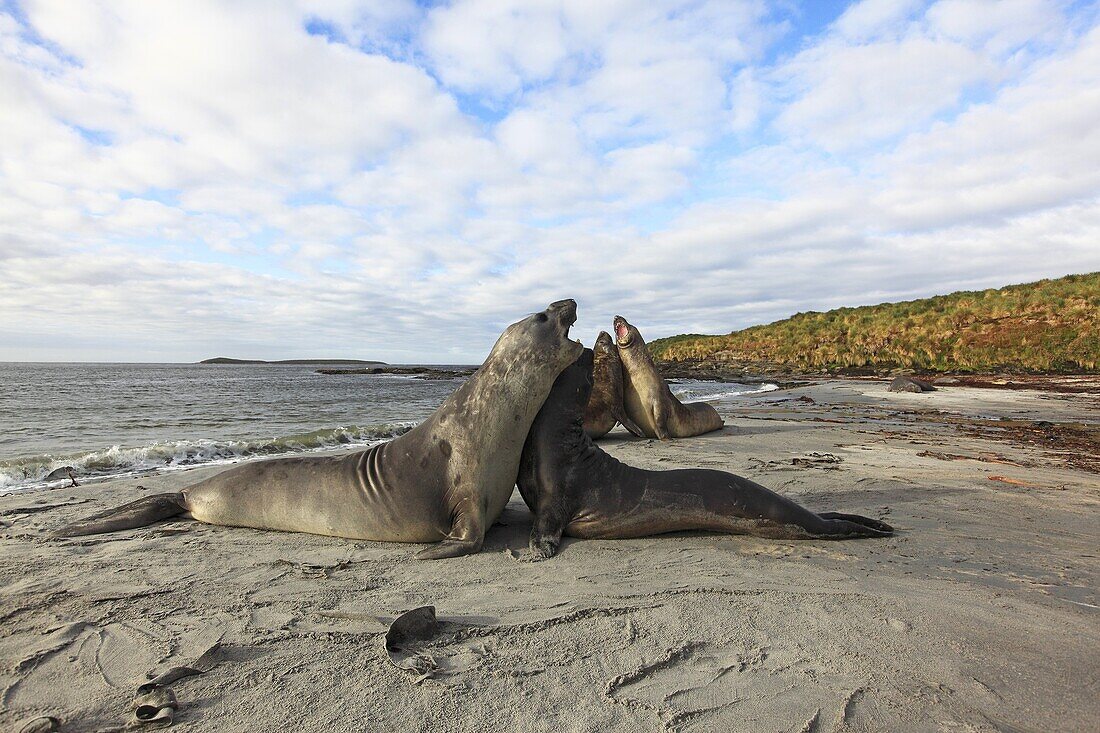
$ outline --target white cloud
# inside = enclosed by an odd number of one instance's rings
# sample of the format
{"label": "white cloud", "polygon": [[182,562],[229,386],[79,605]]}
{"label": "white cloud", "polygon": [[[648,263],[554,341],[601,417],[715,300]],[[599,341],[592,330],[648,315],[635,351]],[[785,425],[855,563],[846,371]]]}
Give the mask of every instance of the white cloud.
{"label": "white cloud", "polygon": [[897,34],[899,29],[904,30],[910,17],[921,5],[921,0],[862,0],[848,7],[835,22],[834,27],[837,33],[847,39],[859,41],[887,35]]}
{"label": "white cloud", "polygon": [[1100,268],[1100,39],[1095,14],[1057,3],[1010,0],[995,4],[869,0],[851,7],[818,35],[799,36],[799,18],[757,2],[492,2],[464,0],[426,10],[412,2],[194,3],[166,6],[123,0],[75,5],[57,1],[21,3],[23,21],[0,12],[0,344],[0,358],[194,359],[219,353],[273,358],[333,354],[401,360],[473,361],[483,356],[502,325],[561,296],[581,301],[577,334],[590,340],[616,312],[629,316],[653,336],[685,331],[724,331],[796,312],[993,285]]}
{"label": "white cloud", "polygon": [[833,151],[872,146],[898,134],[920,128],[937,114],[955,105],[966,90],[979,83],[992,81],[998,74],[998,66],[969,48],[957,43],[916,36],[898,40],[855,45],[830,41],[802,52],[776,74],[793,99],[778,115],[777,126],[784,134]]}

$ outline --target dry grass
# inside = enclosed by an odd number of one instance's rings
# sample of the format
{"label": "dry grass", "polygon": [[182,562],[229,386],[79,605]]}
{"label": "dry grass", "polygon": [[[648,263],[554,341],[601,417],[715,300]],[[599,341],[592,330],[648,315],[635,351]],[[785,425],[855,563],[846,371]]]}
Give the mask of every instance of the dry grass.
{"label": "dry grass", "polygon": [[918,300],[820,312],[799,313],[787,319],[718,336],[685,335],[656,340],[649,345],[656,358],[671,361],[705,360],[767,362],[805,371],[856,368],[904,368],[928,372],[1087,372],[1100,370],[1100,272],[989,290],[960,292]]}

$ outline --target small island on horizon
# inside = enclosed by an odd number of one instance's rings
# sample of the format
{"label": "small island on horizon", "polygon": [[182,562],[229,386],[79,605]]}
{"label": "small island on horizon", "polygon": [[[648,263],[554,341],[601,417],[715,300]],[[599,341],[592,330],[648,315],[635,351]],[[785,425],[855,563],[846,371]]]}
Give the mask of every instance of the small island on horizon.
{"label": "small island on horizon", "polygon": [[387,362],[379,361],[340,358],[326,359],[298,359],[276,360],[261,360],[239,359],[224,357],[215,357],[199,361],[198,364],[226,365],[252,365],[259,364],[282,365],[327,365],[331,364],[356,365],[387,365]]}

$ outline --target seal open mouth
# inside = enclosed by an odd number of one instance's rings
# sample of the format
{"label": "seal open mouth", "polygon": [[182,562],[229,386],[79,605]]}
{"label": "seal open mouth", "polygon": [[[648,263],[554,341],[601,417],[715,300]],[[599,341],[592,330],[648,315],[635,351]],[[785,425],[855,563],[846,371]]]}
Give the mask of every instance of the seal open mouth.
{"label": "seal open mouth", "polygon": [[621,316],[616,315],[614,319],[614,327],[617,345],[621,347],[627,347],[632,343],[633,339],[630,333],[628,322]]}
{"label": "seal open mouth", "polygon": [[555,311],[560,323],[568,330],[576,321],[577,317],[577,304],[575,300],[570,299],[553,302],[547,308],[548,311]]}
{"label": "seal open mouth", "polygon": [[[577,320],[577,304],[575,300],[571,299],[566,299],[549,304],[546,310],[550,312],[556,316],[562,329],[562,336],[569,341],[569,331],[571,327]],[[583,348],[579,339],[571,342]]]}

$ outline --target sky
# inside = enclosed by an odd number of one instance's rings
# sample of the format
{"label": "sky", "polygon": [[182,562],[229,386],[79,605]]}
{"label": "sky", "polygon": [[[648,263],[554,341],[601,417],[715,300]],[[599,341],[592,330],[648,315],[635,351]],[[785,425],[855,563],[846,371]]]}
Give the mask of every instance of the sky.
{"label": "sky", "polygon": [[734,0],[462,0],[437,4],[399,0],[291,2],[0,0],[0,361],[192,361],[218,355],[246,358],[347,357],[403,363],[479,363],[506,325],[563,297],[580,303],[574,335],[589,343],[621,313],[649,339],[683,332],[722,333],[805,311],[900,300],[1100,270],[1100,8],[1097,3],[1030,0],[865,0],[853,3]]}

